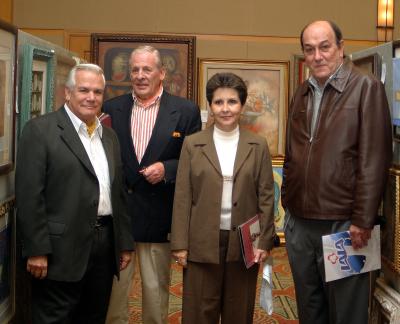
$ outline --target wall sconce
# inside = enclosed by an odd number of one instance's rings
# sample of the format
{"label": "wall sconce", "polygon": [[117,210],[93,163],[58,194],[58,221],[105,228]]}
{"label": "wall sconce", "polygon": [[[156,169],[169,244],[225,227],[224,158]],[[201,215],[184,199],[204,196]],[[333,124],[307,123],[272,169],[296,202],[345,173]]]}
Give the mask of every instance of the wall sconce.
{"label": "wall sconce", "polygon": [[394,18],[393,20],[394,10],[394,5],[393,0],[378,0],[377,21],[377,37],[379,42],[384,42],[393,41]]}

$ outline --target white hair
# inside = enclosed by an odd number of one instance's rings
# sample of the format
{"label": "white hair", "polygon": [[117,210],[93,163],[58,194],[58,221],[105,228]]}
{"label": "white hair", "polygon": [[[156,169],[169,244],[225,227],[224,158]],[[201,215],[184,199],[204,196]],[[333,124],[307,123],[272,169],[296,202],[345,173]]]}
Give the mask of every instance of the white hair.
{"label": "white hair", "polygon": [[76,84],[76,80],[75,76],[77,71],[88,71],[92,72],[101,76],[105,86],[105,79],[103,69],[99,66],[95,64],[87,63],[83,63],[85,64],[78,64],[73,67],[69,73],[65,86],[70,89],[74,88]]}

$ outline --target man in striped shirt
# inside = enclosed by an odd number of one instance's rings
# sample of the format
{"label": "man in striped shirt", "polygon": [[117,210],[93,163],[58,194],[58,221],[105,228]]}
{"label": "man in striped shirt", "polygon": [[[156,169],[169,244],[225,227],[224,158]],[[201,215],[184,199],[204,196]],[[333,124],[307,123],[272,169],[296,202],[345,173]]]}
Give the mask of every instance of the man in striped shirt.
{"label": "man in striped shirt", "polygon": [[[185,136],[200,130],[201,121],[198,107],[190,101],[167,93],[161,84],[166,74],[159,51],[150,46],[141,46],[132,52],[129,63],[133,92],[111,99],[104,104],[103,110],[111,116],[113,127],[119,138],[126,179],[126,189],[128,196],[128,205],[131,216],[138,260],[142,281],[142,315],[143,323],[167,323],[170,274],[170,255],[169,236],[171,224],[175,179],[181,147]],[[133,265],[123,273],[120,281],[114,283],[107,319],[107,323],[128,323],[128,310],[127,303],[134,270]]]}

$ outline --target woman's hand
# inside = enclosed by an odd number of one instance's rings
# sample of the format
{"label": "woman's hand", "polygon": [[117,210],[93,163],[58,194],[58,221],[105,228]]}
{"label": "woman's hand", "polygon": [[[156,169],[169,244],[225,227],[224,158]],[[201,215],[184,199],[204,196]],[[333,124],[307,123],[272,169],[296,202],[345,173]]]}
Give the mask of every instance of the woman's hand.
{"label": "woman's hand", "polygon": [[172,257],[176,260],[174,261],[184,267],[188,266],[187,265],[187,259],[188,251],[186,250],[176,250],[172,251]]}
{"label": "woman's hand", "polygon": [[259,249],[255,249],[254,252],[255,256],[254,260],[256,263],[260,263],[265,261],[267,259],[271,252],[266,250]]}

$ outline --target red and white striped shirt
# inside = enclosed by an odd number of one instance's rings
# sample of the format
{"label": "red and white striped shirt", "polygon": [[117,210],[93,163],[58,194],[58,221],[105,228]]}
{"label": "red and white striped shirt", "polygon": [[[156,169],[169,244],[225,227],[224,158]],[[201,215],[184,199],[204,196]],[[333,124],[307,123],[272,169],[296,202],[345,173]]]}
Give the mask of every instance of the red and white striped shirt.
{"label": "red and white striped shirt", "polygon": [[131,134],[136,154],[139,164],[144,156],[146,149],[150,140],[157,116],[159,109],[160,103],[160,99],[163,91],[162,87],[157,96],[148,104],[142,105],[139,99],[132,92],[133,100],[134,100],[131,117]]}

